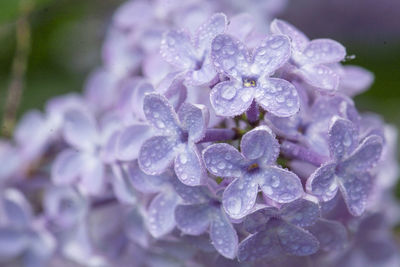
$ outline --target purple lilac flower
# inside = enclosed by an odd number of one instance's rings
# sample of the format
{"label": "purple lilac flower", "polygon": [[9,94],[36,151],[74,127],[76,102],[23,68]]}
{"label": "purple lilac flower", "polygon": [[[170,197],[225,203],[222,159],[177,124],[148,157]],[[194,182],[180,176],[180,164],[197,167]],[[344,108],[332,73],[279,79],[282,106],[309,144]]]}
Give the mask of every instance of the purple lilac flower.
{"label": "purple lilac flower", "polygon": [[379,160],[381,155],[383,143],[382,138],[376,135],[370,135],[360,142],[358,135],[357,130],[351,122],[347,120],[335,117],[329,130],[329,148],[332,160],[328,162],[316,170],[307,181],[307,190],[324,201],[328,201],[335,197],[339,188],[351,214],[358,216],[364,212],[368,195],[372,184],[372,177],[368,172]]}
{"label": "purple lilac flower", "polygon": [[[211,242],[218,252],[225,257],[232,259],[236,257],[236,253],[238,241],[238,237],[236,232],[224,210],[221,203],[218,199],[207,196],[207,191],[202,188],[196,188],[194,187],[190,190],[196,190],[197,195],[202,194],[202,198],[199,202],[199,197],[196,199],[191,198],[191,203],[177,206],[175,210],[175,218],[177,226],[183,233],[190,235],[201,235],[209,229]],[[186,202],[189,200],[186,197]]]}
{"label": "purple lilac flower", "polygon": [[253,261],[259,258],[265,257],[270,258],[275,258],[287,254],[300,256],[304,256],[314,254],[319,248],[319,242],[315,237],[304,228],[315,223],[319,216],[319,208],[317,203],[304,199],[299,199],[288,204],[283,205],[279,210],[273,207],[268,207],[262,208],[250,214],[246,218],[244,223],[247,231],[252,233],[239,244],[238,255],[239,261]]}
{"label": "purple lilac flower", "polygon": [[217,115],[226,116],[235,116],[244,113],[252,105],[254,98],[256,103],[269,112],[277,116],[285,117],[293,115],[299,110],[299,101],[298,94],[294,86],[285,80],[277,78],[269,78],[275,71],[286,63],[290,56],[290,43],[288,38],[282,35],[272,35],[263,40],[261,44],[251,53],[247,49],[243,43],[230,35],[218,35],[212,42],[211,58],[217,71],[228,76],[231,80],[218,83],[212,90],[210,94],[211,103]]}
{"label": "purple lilac flower", "polygon": [[200,85],[208,83],[215,77],[216,73],[210,59],[210,50],[211,42],[217,35],[225,32],[227,23],[227,19],[225,15],[221,13],[218,13],[213,15],[210,19],[198,28],[194,37],[192,38],[188,33],[183,30],[172,30],[166,33],[163,38],[161,44],[161,55],[167,62],[175,66],[179,69],[185,72],[186,82],[192,85]]}
{"label": "purple lilac flower", "polygon": [[214,175],[226,178],[235,178],[226,188],[223,194],[223,206],[229,216],[236,219],[245,217],[253,208],[256,202],[259,186],[264,195],[268,198],[279,203],[286,203],[291,202],[301,197],[303,193],[303,189],[300,180],[297,175],[289,171],[276,166],[276,162],[279,152],[279,145],[274,135],[268,127],[264,126],[260,126],[252,130],[244,135],[240,145],[241,153],[235,148],[227,144],[215,144],[208,147],[203,151],[203,156],[207,169]]}
{"label": "purple lilac flower", "polygon": [[143,171],[149,174],[160,174],[166,170],[174,162],[174,169],[179,179],[184,183],[190,185],[197,185],[201,184],[205,177],[205,170],[199,153],[196,144],[204,138],[208,121],[208,115],[206,107],[189,104],[184,104],[176,115],[172,107],[168,102],[166,98],[156,94],[148,94],[145,98],[143,107],[145,115],[149,123],[157,130],[160,135],[151,138],[144,142],[139,153],[139,165]]}
{"label": "purple lilac flower", "polygon": [[290,37],[292,49],[291,63],[295,66],[295,70],[293,72],[300,76],[306,83],[314,87],[329,91],[337,90],[339,83],[339,75],[326,65],[329,64],[338,63],[344,59],[346,55],[346,51],[344,47],[336,41],[329,39],[316,39],[311,41],[300,31],[292,25],[287,22],[276,19],[271,23],[271,32],[277,34],[283,34]]}

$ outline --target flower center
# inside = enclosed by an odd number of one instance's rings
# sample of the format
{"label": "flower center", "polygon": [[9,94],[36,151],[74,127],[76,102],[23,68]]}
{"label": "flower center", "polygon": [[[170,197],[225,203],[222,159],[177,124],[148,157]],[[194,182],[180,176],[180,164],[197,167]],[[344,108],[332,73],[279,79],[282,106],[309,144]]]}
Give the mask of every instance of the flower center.
{"label": "flower center", "polygon": [[243,86],[248,88],[249,87],[256,87],[257,85],[256,79],[254,78],[244,78],[243,81]]}
{"label": "flower center", "polygon": [[258,169],[259,165],[256,163],[251,164],[248,168],[248,171],[252,171]]}

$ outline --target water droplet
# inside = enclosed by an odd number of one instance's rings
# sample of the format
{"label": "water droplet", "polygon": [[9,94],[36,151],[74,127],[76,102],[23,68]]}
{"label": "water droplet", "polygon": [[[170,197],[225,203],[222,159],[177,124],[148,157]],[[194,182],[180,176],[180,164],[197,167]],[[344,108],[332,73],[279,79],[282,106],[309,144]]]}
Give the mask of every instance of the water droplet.
{"label": "water droplet", "polygon": [[185,164],[187,161],[188,160],[186,155],[185,154],[181,154],[180,157],[180,162],[183,164]]}
{"label": "water droplet", "polygon": [[221,161],[221,162],[218,163],[217,167],[222,170],[223,169],[224,169],[226,165],[225,164],[225,163]]}
{"label": "water droplet", "polygon": [[163,129],[161,128],[165,128],[165,126],[164,122],[160,121],[162,120],[157,120],[156,123],[157,127]]}
{"label": "water droplet", "polygon": [[267,185],[263,185],[265,186],[262,186],[262,190],[265,194],[270,195],[274,194],[273,193],[273,189],[269,186]]}
{"label": "water droplet", "polygon": [[276,188],[280,185],[280,181],[278,177],[276,176],[272,176],[271,181],[271,186],[274,188]]}
{"label": "water droplet", "polygon": [[227,100],[231,100],[236,94],[236,89],[234,87],[230,86],[226,86],[222,88],[224,89],[223,90],[221,94],[222,97]]}
{"label": "water droplet", "polygon": [[236,215],[240,213],[241,212],[242,204],[242,203],[240,199],[236,197],[232,197],[228,199],[227,204],[227,210],[232,214]]}

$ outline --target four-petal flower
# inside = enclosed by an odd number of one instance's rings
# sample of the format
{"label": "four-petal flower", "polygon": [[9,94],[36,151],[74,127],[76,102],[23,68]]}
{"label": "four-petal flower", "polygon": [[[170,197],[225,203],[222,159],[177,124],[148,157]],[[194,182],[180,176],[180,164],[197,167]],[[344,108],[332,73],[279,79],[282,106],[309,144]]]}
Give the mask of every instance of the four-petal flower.
{"label": "four-petal flower", "polygon": [[251,211],[255,204],[259,186],[266,197],[279,203],[287,203],[295,200],[302,196],[303,192],[302,184],[296,174],[284,169],[274,166],[279,153],[279,144],[272,132],[267,126],[259,126],[244,135],[241,142],[241,154],[237,149],[230,145],[226,144],[215,144],[208,147],[203,151],[203,156],[207,169],[214,175],[226,178],[236,178],[226,188],[223,194],[223,205],[228,215],[237,219],[244,217]]}
{"label": "four-petal flower", "polygon": [[286,117],[293,115],[299,110],[299,97],[295,87],[287,81],[279,78],[269,78],[275,71],[286,63],[290,57],[291,52],[289,38],[283,35],[272,35],[263,40],[261,44],[251,53],[249,51],[242,42],[229,35],[223,34],[217,36],[212,43],[211,57],[215,67],[218,72],[228,76],[231,80],[218,83],[212,90],[210,96],[211,103],[217,115],[226,116],[233,116],[240,115],[248,109],[254,100],[264,109],[277,116]]}
{"label": "four-petal flower", "polygon": [[272,207],[262,208],[247,216],[244,222],[245,229],[252,234],[239,244],[238,253],[238,257],[239,261],[252,261],[263,257],[272,258],[282,255],[287,254],[299,256],[304,256],[314,254],[319,248],[319,242],[313,235],[303,228],[312,225],[316,222],[320,215],[318,204],[306,199],[300,199],[284,205],[279,209]]}
{"label": "four-petal flower", "polygon": [[174,165],[176,174],[181,181],[188,185],[200,185],[205,178],[205,170],[199,153],[196,144],[204,138],[209,116],[205,106],[197,105],[186,103],[182,105],[177,115],[166,98],[161,95],[152,93],[147,95],[144,100],[144,112],[148,122],[155,128],[159,135],[153,137],[144,142],[139,152],[139,167],[146,173],[152,175],[161,174],[175,161]]}
{"label": "four-petal flower", "polygon": [[310,177],[307,181],[306,187],[308,191],[319,198],[323,201],[328,201],[335,197],[336,193],[340,189],[350,213],[355,216],[359,216],[363,213],[372,182],[372,178],[368,171],[379,161],[381,154],[383,145],[383,141],[381,137],[377,135],[371,135],[365,138],[359,144],[358,132],[354,125],[351,121],[341,118],[335,117],[330,127],[328,135],[329,148],[332,160],[318,168]]}

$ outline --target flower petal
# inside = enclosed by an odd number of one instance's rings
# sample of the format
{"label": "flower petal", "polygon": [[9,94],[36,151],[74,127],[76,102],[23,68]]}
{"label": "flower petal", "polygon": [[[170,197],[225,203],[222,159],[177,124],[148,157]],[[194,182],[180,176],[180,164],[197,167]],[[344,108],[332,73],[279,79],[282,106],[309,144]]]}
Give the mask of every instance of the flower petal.
{"label": "flower petal", "polygon": [[98,195],[104,190],[105,186],[105,173],[104,166],[101,160],[91,155],[85,155],[84,159],[84,166],[81,173],[81,179],[79,183],[80,188],[81,188],[86,192],[91,195]]}
{"label": "flower petal", "polygon": [[259,126],[248,132],[243,136],[240,145],[242,154],[249,160],[258,160],[262,165],[267,166],[273,164],[276,160],[279,154],[279,144],[274,135],[272,131],[266,126]]}
{"label": "flower petal", "polygon": [[365,172],[369,170],[375,166],[380,159],[382,154],[383,146],[383,141],[381,137],[377,135],[370,135],[362,141],[362,142],[352,154],[342,163],[344,169],[348,172],[354,173]]}
{"label": "flower petal", "polygon": [[212,42],[211,49],[211,58],[217,71],[217,72],[225,74],[241,82],[242,80],[242,76],[250,76],[245,74],[250,74],[248,70],[250,56],[249,52],[243,43],[235,38],[229,35],[225,34],[217,35]]}
{"label": "flower petal", "polygon": [[266,225],[270,218],[273,217],[280,217],[280,212],[277,208],[273,207],[265,207],[267,208],[262,208],[253,212],[247,216],[246,217],[243,224],[245,229],[250,233],[254,233],[262,231],[266,229]]}
{"label": "flower petal", "polygon": [[328,67],[323,65],[306,65],[301,68],[297,72],[304,81],[308,84],[314,87],[321,89],[325,91],[333,91],[337,90],[339,83],[339,78],[338,74]]}
{"label": "flower petal", "polygon": [[254,96],[254,88],[242,88],[240,83],[229,81],[225,81],[217,84],[212,90],[210,94],[210,101],[214,110],[217,115],[222,116],[226,116],[231,117],[239,115],[245,112],[250,106],[253,100]]}
{"label": "flower petal", "polygon": [[276,167],[270,167],[266,168],[258,175],[258,179],[262,192],[269,198],[279,203],[286,203],[291,202],[299,198],[304,194],[301,182],[297,175],[289,171]]}
{"label": "flower petal", "polygon": [[374,81],[374,77],[373,73],[358,66],[348,65],[340,66],[343,72],[340,76],[341,80],[340,81],[340,91],[349,96],[353,96],[361,93],[369,88]]}
{"label": "flower petal", "polygon": [[15,227],[19,227],[21,228],[28,227],[31,222],[33,215],[32,207],[28,201],[20,191],[10,188],[3,190],[2,194],[2,198],[0,199],[1,203],[1,211],[2,216],[7,216],[7,222]]}
{"label": "flower petal", "polygon": [[230,259],[234,259],[236,255],[237,251],[238,243],[238,237],[236,231],[227,217],[224,212],[220,208],[211,223],[210,232],[210,237],[213,245],[219,253],[225,257]]}
{"label": "flower petal", "polygon": [[180,108],[178,112],[178,116],[181,123],[183,129],[187,130],[189,137],[188,135],[189,140],[195,143],[201,140],[205,136],[205,132],[207,128],[209,120],[209,113],[207,107],[203,105],[196,105],[188,103],[184,103]]}
{"label": "flower petal", "polygon": [[148,210],[148,214],[146,224],[151,235],[155,238],[159,238],[167,234],[172,231],[175,226],[175,219],[174,212],[176,207],[178,203],[178,197],[174,193],[170,192],[165,192],[157,195],[152,201],[150,205]]}
{"label": "flower petal", "polygon": [[307,47],[304,49],[303,53],[304,59],[306,64],[314,64],[312,65],[320,64],[324,64],[335,63],[339,62],[344,59],[346,55],[346,51],[343,45],[333,40],[329,39],[315,39],[308,43]]}
{"label": "flower petal", "polygon": [[63,185],[70,184],[76,181],[83,167],[83,163],[81,159],[81,154],[76,152],[71,149],[67,149],[58,154],[52,166],[51,174],[52,180],[56,185]]}
{"label": "flower petal", "polygon": [[202,203],[206,202],[210,200],[209,191],[206,186],[188,186],[184,184],[177,179],[172,179],[172,181],[171,182],[177,194],[183,199],[185,203],[192,204]]}
{"label": "flower petal", "polygon": [[338,185],[336,179],[335,171],[336,165],[335,163],[328,163],[315,170],[314,172],[308,179],[306,184],[306,188],[308,192],[316,196],[325,202],[330,200],[334,198],[336,194],[338,189]]}
{"label": "flower petal", "polygon": [[134,188],[141,192],[146,193],[154,193],[162,191],[162,186],[167,182],[169,177],[166,173],[158,175],[149,175],[145,173],[140,169],[137,161],[134,161],[128,165],[127,173]]}
{"label": "flower petal", "polygon": [[254,207],[258,191],[258,185],[252,176],[247,175],[236,179],[228,185],[223,193],[222,202],[223,202],[223,206],[226,212],[231,218],[238,219],[242,218],[248,214],[252,209]]}
{"label": "flower petal", "polygon": [[97,134],[96,123],[94,118],[92,114],[88,112],[84,112],[83,110],[74,109],[66,112],[64,119],[64,125],[63,132],[65,140],[71,145],[79,149],[88,150],[92,150],[98,138]]}
{"label": "flower petal", "polygon": [[276,70],[284,65],[289,59],[291,55],[291,50],[290,41],[288,37],[284,35],[271,35],[262,41],[262,43],[254,50],[253,61],[253,68],[255,68],[254,73],[256,75],[264,76],[265,75],[271,75]]}
{"label": "flower petal", "polygon": [[0,259],[5,260],[9,260],[14,258],[21,254],[27,247],[29,243],[28,236],[23,233],[25,232],[12,228],[0,227]]}
{"label": "flower petal", "polygon": [[122,161],[130,161],[138,158],[140,148],[145,141],[150,138],[152,133],[151,129],[148,125],[142,124],[135,124],[137,125],[132,125],[122,130],[117,140],[116,148],[117,158]]}
{"label": "flower petal", "polygon": [[172,137],[162,136],[156,136],[149,139],[144,143],[140,149],[138,159],[140,168],[146,173],[152,175],[160,174],[164,172],[168,167],[172,165],[174,159],[177,153],[177,149],[178,144],[176,139]]}
{"label": "flower petal", "polygon": [[174,109],[165,97],[159,94],[154,93],[150,93],[145,96],[144,101],[143,108],[147,121],[156,129],[163,135],[177,135],[180,131],[180,127],[177,116]]}
{"label": "flower petal", "polygon": [[320,219],[308,229],[318,240],[320,244],[320,248],[326,251],[339,251],[345,247],[347,240],[347,230],[340,222],[323,219]]}
{"label": "flower petal", "polygon": [[280,226],[276,229],[277,233],[282,249],[288,253],[292,255],[300,256],[304,256],[311,255],[317,252],[319,248],[319,243],[317,239],[311,234],[307,231],[299,227],[289,224],[290,223],[281,222]]}
{"label": "flower petal", "polygon": [[226,29],[228,23],[226,15],[222,13],[215,13],[215,14],[211,16],[208,20],[197,29],[195,36],[195,42],[196,46],[202,50],[210,49],[212,40],[218,35],[224,33]]}
{"label": "flower petal", "polygon": [[314,224],[320,216],[320,211],[318,203],[302,198],[285,205],[281,207],[281,215],[283,219],[290,223],[300,227],[304,227],[309,226]]}
{"label": "flower petal", "polygon": [[206,176],[206,171],[204,166],[202,162],[202,159],[195,144],[188,143],[190,144],[185,145],[183,150],[179,151],[179,155],[175,159],[174,169],[177,176],[184,184],[193,186],[202,184],[203,181]]}
{"label": "flower petal", "polygon": [[208,147],[203,151],[203,157],[205,164],[207,168],[213,175],[230,178],[231,177],[241,177],[243,173],[242,166],[245,159],[234,147],[228,144],[224,144],[215,144]]}
{"label": "flower petal", "polygon": [[199,235],[205,232],[208,228],[210,224],[210,207],[208,203],[204,204],[186,205],[178,205],[175,210],[175,218],[177,226],[183,233],[191,235]]}
{"label": "flower petal", "polygon": [[358,132],[355,126],[351,121],[335,117],[329,129],[328,136],[329,134],[329,147],[331,156],[338,160],[339,160],[348,155],[357,147],[358,143]]}
{"label": "flower petal", "polygon": [[296,88],[292,84],[285,80],[277,78],[270,78],[265,82],[261,84],[256,91],[256,101],[262,108],[276,116],[281,117],[288,117],[293,115],[297,113],[299,109],[300,105],[300,100]]}
{"label": "flower petal", "polygon": [[309,42],[309,40],[304,34],[291,24],[285,21],[277,19],[274,19],[271,24],[270,29],[271,27],[271,32],[277,34],[282,34],[286,35],[290,38],[293,48],[298,51],[303,51]]}
{"label": "flower petal", "polygon": [[369,195],[372,184],[372,178],[369,173],[363,172],[365,173],[351,174],[341,174],[340,178],[338,179],[339,187],[342,193],[345,202],[347,206],[350,213],[355,216],[360,216],[364,211],[366,207],[368,195]]}
{"label": "flower petal", "polygon": [[275,232],[271,227],[265,231],[258,232],[255,234],[249,236],[240,243],[238,249],[238,260],[242,262],[245,261],[252,261],[263,258],[269,258],[273,259],[283,254],[279,241]]}
{"label": "flower petal", "polygon": [[169,63],[179,68],[185,69],[189,69],[194,67],[196,62],[196,58],[194,48],[191,42],[191,38],[189,34],[183,30],[171,30],[165,33],[161,41],[160,51],[163,58]]}

